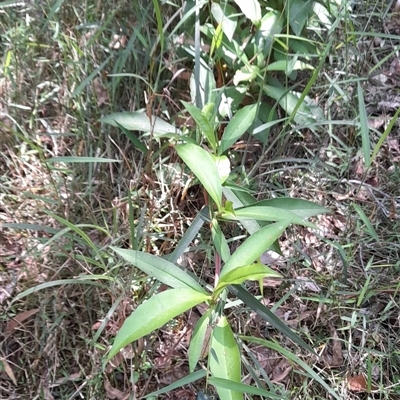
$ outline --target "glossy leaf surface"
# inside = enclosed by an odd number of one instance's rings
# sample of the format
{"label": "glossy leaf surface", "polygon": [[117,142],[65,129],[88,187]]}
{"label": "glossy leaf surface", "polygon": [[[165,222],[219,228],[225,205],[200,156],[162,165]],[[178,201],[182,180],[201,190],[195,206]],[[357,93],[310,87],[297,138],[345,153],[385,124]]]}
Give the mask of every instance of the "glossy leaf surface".
{"label": "glossy leaf surface", "polygon": [[169,321],[184,312],[195,306],[208,300],[211,297],[190,289],[172,289],[160,293],[152,297],[140,305],[125,321],[123,325],[117,334],[113,345],[107,357],[108,361],[114,356],[124,347],[161,327]]}

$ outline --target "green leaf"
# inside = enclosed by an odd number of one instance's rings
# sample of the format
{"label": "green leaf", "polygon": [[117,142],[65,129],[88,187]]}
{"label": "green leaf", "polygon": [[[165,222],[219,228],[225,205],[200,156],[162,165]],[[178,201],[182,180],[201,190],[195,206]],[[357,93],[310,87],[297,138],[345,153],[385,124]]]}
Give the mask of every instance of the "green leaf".
{"label": "green leaf", "polygon": [[292,71],[297,70],[303,70],[308,69],[313,70],[314,68],[313,66],[302,61],[298,60],[294,60],[294,62],[293,63],[289,62],[289,64],[287,60],[281,60],[270,63],[267,67],[267,71],[281,71],[285,72],[289,75]]}
{"label": "green leaf", "polygon": [[307,218],[321,214],[329,212],[329,210],[313,202],[301,199],[292,198],[286,197],[277,198],[271,199],[255,202],[245,208],[250,208],[254,206],[258,207],[259,206],[277,207],[282,209],[287,210],[301,218]]}
{"label": "green leaf", "polygon": [[215,118],[215,103],[212,103],[208,102],[208,103],[204,105],[203,109],[201,111],[202,115],[211,123]]}
{"label": "green leaf", "polygon": [[[334,391],[328,383],[315,371],[306,363],[294,354],[291,352],[285,349],[277,343],[263,339],[258,338],[239,335],[240,339],[267,347],[268,348],[280,353],[286,358],[292,361],[302,368],[305,372],[309,374],[309,377],[322,385],[335,399],[340,400],[341,398],[338,393]],[[304,375],[303,371],[301,375]]]}
{"label": "green leaf", "polygon": [[273,10],[265,14],[261,19],[259,29],[257,30],[255,35],[250,42],[250,45],[252,45],[253,55],[257,55],[257,65],[262,68],[265,64],[267,58],[269,59],[276,34],[280,34],[283,28],[283,19],[281,14],[277,11]]}
{"label": "green leaf", "polygon": [[[215,51],[219,51],[223,42],[223,37],[222,24],[218,24],[217,28],[214,30],[214,34],[212,40],[209,53],[211,58],[212,57],[213,57]],[[211,3],[214,4],[216,3]]]}
{"label": "green leaf", "polygon": [[[280,34],[283,28],[283,22],[282,15],[277,10],[272,10],[264,15],[261,20],[261,24],[257,32],[264,37],[272,39],[275,35]],[[270,51],[269,47],[267,49],[267,55]]]}
{"label": "green leaf", "polygon": [[[239,349],[226,317],[222,317],[213,331],[211,342],[211,348],[209,360],[209,367],[213,377],[226,379],[230,381],[237,382],[241,382],[241,362]],[[219,387],[217,387],[217,392],[220,398],[226,400],[243,400],[243,395],[239,392]]]}
{"label": "green leaf", "polygon": [[234,0],[236,4],[237,4],[244,15],[254,24],[261,20],[261,8],[258,0]]}
{"label": "green leaf", "polygon": [[233,78],[233,82],[236,87],[240,82],[249,82],[255,79],[257,76],[260,70],[258,66],[252,65],[247,65],[239,69],[237,69]]}
{"label": "green leaf", "polygon": [[227,241],[216,219],[213,219],[211,225],[212,240],[215,248],[217,252],[221,257],[222,260],[226,263],[230,257],[230,249],[228,245]]}
{"label": "green leaf", "polygon": [[283,322],[257,299],[242,287],[238,285],[229,285],[229,291],[240,299],[245,304],[258,314],[261,318],[269,323],[276,329],[295,343],[302,347],[304,349],[313,354],[316,354],[311,347],[306,343],[294,332]]}
{"label": "green leaf", "polygon": [[[311,228],[317,229],[317,227],[313,224],[303,220],[302,218],[288,210],[284,209],[284,207],[276,208],[278,207],[260,206],[253,205],[251,206],[235,210],[235,218],[239,220],[247,219],[261,221],[284,221],[290,219],[292,223],[300,225],[307,226]],[[231,215],[227,214],[226,217],[224,213],[222,215],[223,218],[231,219]]]}
{"label": "green leaf", "polygon": [[353,204],[353,206],[359,215],[361,219],[364,223],[371,237],[372,237],[378,242],[380,241],[379,237],[371,223],[360,206],[356,204]]}
{"label": "green leaf", "polygon": [[[246,191],[238,188],[234,188],[230,189],[225,186],[223,189],[223,192],[227,200],[232,202],[233,206],[237,208],[244,206],[248,206],[256,203],[256,199],[252,196]],[[255,220],[241,219],[240,218],[240,222],[250,235],[257,231],[261,228],[261,224]],[[281,255],[282,253],[280,249],[278,239],[270,248]]]}
{"label": "green leaf", "polygon": [[368,124],[368,119],[364,100],[363,91],[359,81],[358,84],[358,96],[359,108],[360,122],[360,126],[362,141],[362,145],[364,161],[367,170],[370,166],[371,162],[371,155],[370,136]]}
{"label": "green leaf", "polygon": [[156,137],[175,135],[180,135],[181,131],[172,125],[158,117],[152,116],[151,121],[145,113],[140,111],[134,112],[118,112],[110,114],[100,119],[101,122],[117,127],[120,125],[128,130],[150,132]]}
{"label": "green leaf", "polygon": [[288,8],[289,18],[290,27],[291,27],[296,36],[302,36],[302,31],[305,25],[308,20],[309,16],[313,9],[314,4],[314,0],[292,0]]}
{"label": "green leaf", "polygon": [[307,97],[301,102],[300,106],[296,105],[301,98],[301,94],[293,91],[287,91],[287,89],[269,85],[264,85],[267,95],[279,102],[279,104],[285,111],[288,115],[292,115],[296,109],[297,111],[293,118],[297,124],[305,125],[313,123],[317,120],[322,120],[324,117],[322,109],[315,104]]}
{"label": "green leaf", "polygon": [[199,146],[191,143],[179,145],[175,147],[178,154],[204,187],[217,206],[219,211],[222,209],[222,187],[216,164],[211,154]]}
{"label": "green leaf", "polygon": [[179,267],[172,263],[160,257],[144,252],[111,247],[111,249],[121,256],[127,261],[141,270],[148,275],[155,278],[166,285],[176,289],[182,288],[191,289],[207,295],[208,293],[202,288],[200,284]]}
{"label": "green leaf", "polygon": [[219,154],[223,153],[231,147],[250,127],[255,119],[257,111],[257,104],[253,104],[244,107],[237,112],[229,123],[226,127],[222,136],[220,146],[218,150]]}
{"label": "green leaf", "polygon": [[211,297],[190,289],[181,289],[183,288],[164,291],[152,297],[140,305],[125,321],[115,338],[114,343],[106,359],[109,360],[119,352],[122,348],[131,343],[161,327],[169,321],[177,316],[193,307],[210,299]]}
{"label": "green leaf", "polygon": [[217,167],[218,173],[220,177],[221,183],[224,183],[229,176],[231,171],[231,167],[230,162],[228,157],[224,155],[220,156],[213,156],[214,159]]}
{"label": "green leaf", "polygon": [[206,63],[202,62],[198,65],[199,71],[199,78],[197,81],[195,74],[191,74],[190,84],[190,88],[192,103],[196,103],[196,96],[200,96],[201,100],[201,105],[199,104],[201,107],[208,103],[215,103],[217,98],[216,85],[214,74]]}
{"label": "green leaf", "polygon": [[222,291],[224,289],[229,285],[240,284],[247,280],[258,281],[263,278],[268,277],[280,278],[282,276],[270,268],[260,263],[255,263],[253,264],[234,269],[223,275],[220,279],[217,286],[214,290],[213,295],[212,295],[214,299],[217,298]]}
{"label": "green leaf", "polygon": [[211,310],[210,308],[196,323],[190,343],[188,352],[189,364],[189,368],[190,372],[193,372],[203,352],[207,329],[210,320]]}
{"label": "green leaf", "polygon": [[208,219],[209,213],[209,207],[205,206],[196,216],[184,233],[178,244],[176,246],[173,252],[165,256],[165,259],[175,264],[181,256],[187,249],[195,238],[206,220]]}
{"label": "green leaf", "polygon": [[185,386],[204,378],[206,375],[207,371],[202,369],[200,369],[178,380],[167,386],[162,389],[155,391],[140,398],[142,398],[155,397],[165,393],[169,393],[173,391],[175,389]]}
{"label": "green leaf", "polygon": [[235,390],[239,392],[244,393],[252,394],[257,396],[264,397],[269,400],[271,399],[282,400],[282,395],[277,395],[274,393],[267,391],[266,390],[249,385],[243,383],[233,382],[232,381],[220,378],[210,377],[208,380],[209,383],[216,387]]}
{"label": "green leaf", "polygon": [[116,121],[115,122],[118,127],[132,143],[136,148],[144,154],[146,155],[148,154],[148,150],[145,144],[143,143],[137,138],[135,133],[126,129]]}
{"label": "green leaf", "polygon": [[243,99],[246,93],[246,87],[240,87],[231,86],[227,87],[220,88],[220,95],[221,99],[218,107],[218,111],[222,118],[232,115],[236,114]]}
{"label": "green leaf", "polygon": [[224,34],[225,34],[229,41],[232,41],[233,36],[235,32],[237,24],[237,18],[233,16],[238,14],[233,7],[228,4],[224,4],[224,8],[223,10],[219,4],[215,2],[211,2],[211,12],[213,16],[216,21],[221,27]]}
{"label": "green leaf", "polygon": [[210,123],[204,115],[200,109],[193,105],[182,100],[182,103],[186,109],[190,114],[195,121],[201,132],[202,132],[213,149],[214,151],[217,145],[214,130]]}
{"label": "green leaf", "polygon": [[111,159],[106,158],[90,157],[67,156],[62,156],[64,157],[53,157],[46,160],[46,162],[53,163],[85,163],[100,163],[121,162],[121,160]]}
{"label": "green leaf", "polygon": [[[248,205],[256,202],[256,200],[249,194],[245,192],[240,192],[237,190],[233,191],[225,186],[223,189],[224,195],[228,201],[232,203],[234,208],[238,208],[244,205]],[[244,219],[240,221],[245,229],[247,230],[250,235],[257,231],[261,228],[259,223],[254,220],[250,220]],[[228,209],[224,211],[229,211]]]}
{"label": "green leaf", "polygon": [[113,278],[102,276],[103,275],[88,276],[84,276],[79,276],[73,279],[66,279],[46,282],[32,287],[20,293],[13,298],[13,302],[21,299],[39,291],[57,286],[65,286],[78,284],[87,285],[91,285],[99,287],[101,290],[105,290],[109,285],[105,286],[97,282],[101,279],[112,281]]}
{"label": "green leaf", "polygon": [[374,160],[387,137],[392,131],[394,125],[398,120],[400,112],[400,108],[398,108],[398,109],[391,119],[385,130],[378,140],[378,142],[374,148],[371,158],[371,162]]}
{"label": "green leaf", "polygon": [[242,243],[239,247],[231,256],[223,268],[221,274],[220,279],[233,269],[252,264],[256,260],[268,249],[269,249],[290,224],[291,220],[287,220],[271,224],[260,229],[254,233]]}

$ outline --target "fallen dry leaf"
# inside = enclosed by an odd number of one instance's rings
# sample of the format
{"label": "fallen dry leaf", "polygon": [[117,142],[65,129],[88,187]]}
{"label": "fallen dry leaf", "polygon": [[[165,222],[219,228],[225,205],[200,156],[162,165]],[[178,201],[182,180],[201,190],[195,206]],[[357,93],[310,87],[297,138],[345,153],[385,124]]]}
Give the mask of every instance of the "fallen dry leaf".
{"label": "fallen dry leaf", "polygon": [[112,40],[109,44],[109,48],[112,49],[117,50],[121,48],[125,48],[127,43],[127,37],[124,35],[122,35],[114,34]]}
{"label": "fallen dry leaf", "polygon": [[108,92],[102,83],[101,79],[97,76],[93,81],[92,85],[92,89],[96,97],[97,101],[97,105],[100,106],[107,103],[109,99]]}
{"label": "fallen dry leaf", "polygon": [[367,184],[374,187],[378,187],[379,185],[379,183],[377,177],[372,177],[368,178],[365,182]]}
{"label": "fallen dry leaf", "polygon": [[118,389],[111,386],[110,382],[106,379],[104,381],[104,388],[106,392],[106,394],[109,399],[124,400],[128,399],[130,395],[130,392],[125,392],[121,391]]}
{"label": "fallen dry leaf", "polygon": [[389,75],[392,76],[398,76],[400,72],[400,61],[396,56],[392,61],[390,67]]}
{"label": "fallen dry leaf", "polygon": [[338,367],[343,365],[343,357],[342,346],[341,342],[338,337],[336,329],[333,327],[331,328],[332,336],[332,354],[333,352],[332,359],[332,366]]}
{"label": "fallen dry leaf", "polygon": [[354,376],[349,378],[347,384],[347,386],[350,391],[359,392],[365,392],[367,388],[367,383],[365,377],[362,375],[356,375]]}
{"label": "fallen dry leaf", "polygon": [[37,309],[28,310],[21,313],[17,315],[13,318],[9,320],[6,326],[5,331],[6,334],[10,334],[15,328],[23,324],[21,323],[26,320],[30,317],[35,314],[39,311],[39,308],[35,308]]}
{"label": "fallen dry leaf", "polygon": [[14,384],[16,386],[17,386],[17,382],[14,374],[12,369],[8,363],[4,358],[0,358],[0,364],[2,364],[2,368],[3,370],[11,380]]}
{"label": "fallen dry leaf", "polygon": [[260,345],[257,345],[251,349],[251,350],[257,359],[260,365],[265,371],[271,380],[273,382],[277,383],[285,381],[289,374],[292,369],[292,367],[288,360],[283,357],[278,353],[270,349]]}
{"label": "fallen dry leaf", "polygon": [[327,367],[332,368],[338,367],[342,366],[344,361],[343,357],[342,346],[340,341],[338,337],[336,329],[331,325],[332,346],[327,345],[324,350],[322,355],[324,360]]}
{"label": "fallen dry leaf", "polygon": [[[387,120],[387,118],[383,117],[376,117],[372,118],[368,118],[368,127],[371,128],[378,129],[383,126],[384,126]],[[357,175],[361,175],[363,174],[359,174]]]}
{"label": "fallen dry leaf", "polygon": [[111,374],[114,369],[118,368],[120,364],[124,361],[124,357],[122,353],[123,352],[119,352],[109,361],[106,367],[106,370],[105,370],[107,374]]}
{"label": "fallen dry leaf", "polygon": [[43,387],[42,386],[41,391],[43,395],[44,400],[55,400],[55,399],[50,390],[48,387]]}

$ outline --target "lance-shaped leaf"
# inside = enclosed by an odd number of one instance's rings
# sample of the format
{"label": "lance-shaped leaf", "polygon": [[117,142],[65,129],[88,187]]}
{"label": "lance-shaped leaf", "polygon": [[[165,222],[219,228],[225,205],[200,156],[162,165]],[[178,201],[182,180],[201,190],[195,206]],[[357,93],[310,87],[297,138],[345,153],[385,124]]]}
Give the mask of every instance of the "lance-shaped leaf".
{"label": "lance-shaped leaf", "polygon": [[322,109],[311,101],[308,97],[304,98],[300,105],[296,104],[301,100],[301,94],[293,91],[289,91],[284,88],[267,85],[264,85],[267,95],[279,102],[279,104],[285,111],[288,115],[292,115],[295,111],[294,117],[295,123],[303,125],[311,124],[317,120],[322,120],[324,116]]}
{"label": "lance-shaped leaf", "polygon": [[203,289],[201,285],[183,270],[174,264],[164,259],[148,253],[134,250],[130,250],[112,247],[113,250],[127,261],[141,270],[150,276],[155,278],[166,285],[176,289],[183,288],[188,288],[207,295],[207,292]]}
{"label": "lance-shaped leaf", "polygon": [[[213,331],[211,342],[211,348],[209,362],[209,366],[213,377],[225,379],[235,382],[241,382],[241,362],[239,349],[230,326],[226,318],[227,317],[222,317]],[[243,396],[242,393],[220,387],[217,387],[217,391],[220,398],[226,400],[243,400]]]}
{"label": "lance-shaped leaf", "polygon": [[179,145],[175,147],[178,154],[204,187],[217,206],[220,211],[222,207],[222,186],[218,171],[214,160],[210,153],[199,146],[191,143]]}
{"label": "lance-shaped leaf", "polygon": [[192,104],[188,103],[189,102],[182,101],[182,103],[186,109],[190,114],[195,121],[200,130],[203,134],[211,146],[215,150],[216,148],[216,140],[214,132],[214,129],[210,123],[201,110]]}
{"label": "lance-shaped leaf", "polygon": [[329,212],[329,210],[313,202],[301,199],[285,197],[281,198],[277,198],[259,201],[248,205],[246,208],[257,207],[261,206],[274,207],[286,210],[302,218],[307,218],[321,214]]}
{"label": "lance-shaped leaf", "polygon": [[128,130],[151,132],[158,137],[181,134],[181,131],[172,125],[158,117],[152,116],[151,121],[149,118],[144,112],[135,111],[137,112],[118,112],[110,114],[100,119],[100,122],[106,123],[116,127],[121,126]]}
{"label": "lance-shaped leaf", "polygon": [[217,298],[224,288],[230,285],[236,284],[240,284],[247,280],[258,281],[266,277],[277,278],[281,278],[281,275],[270,268],[260,263],[255,263],[253,264],[234,269],[223,275],[219,281],[217,286],[214,290],[213,294],[213,298]]}
{"label": "lance-shaped leaf", "polygon": [[[210,308],[197,322],[191,339],[188,352],[189,358],[189,368],[190,372],[193,372],[199,360],[206,351],[208,343],[207,342],[207,335],[206,335],[209,324],[211,312]],[[208,334],[208,341],[210,337]]]}
{"label": "lance-shaped leaf", "polygon": [[229,272],[236,268],[252,264],[256,260],[267,250],[269,249],[290,224],[292,220],[287,220],[271,224],[260,229],[254,233],[242,243],[239,247],[231,256],[223,268],[221,273],[220,280]]}
{"label": "lance-shaped leaf", "polygon": [[109,360],[119,352],[123,347],[161,327],[173,318],[195,306],[208,300],[211,297],[190,289],[172,289],[160,293],[152,297],[139,306],[125,321],[123,325],[117,334],[112,347],[106,359]]}
{"label": "lance-shaped leaf", "polygon": [[253,104],[244,107],[238,111],[226,127],[222,136],[220,146],[218,150],[220,155],[227,150],[248,130],[253,123],[255,119],[257,111],[257,104]]}
{"label": "lance-shaped leaf", "polygon": [[254,23],[257,23],[261,18],[261,8],[258,0],[234,0],[236,4],[237,4],[244,15]]}
{"label": "lance-shaped leaf", "polygon": [[216,219],[211,220],[211,230],[213,243],[215,247],[216,250],[221,257],[222,260],[226,263],[228,260],[230,256],[230,249],[226,239]]}
{"label": "lance-shaped leaf", "polygon": [[282,400],[283,396],[281,395],[277,395],[267,390],[256,387],[242,383],[235,382],[229,381],[225,379],[220,378],[210,377],[208,381],[211,385],[222,388],[231,389],[235,390],[239,392],[251,394],[258,396],[263,397],[269,400]]}
{"label": "lance-shaped leaf", "polygon": [[247,291],[243,287],[239,285],[229,285],[229,291],[236,296],[241,300],[261,317],[261,318],[269,323],[276,329],[295,343],[302,347],[306,350],[315,355],[316,354],[312,348],[306,343],[302,339],[274,314],[257,299]]}
{"label": "lance-shaped leaf", "polygon": [[[246,219],[261,221],[282,221],[290,219],[295,224],[307,226],[314,229],[318,229],[315,225],[309,222],[305,221],[300,217],[294,213],[281,207],[277,208],[278,207],[260,206],[253,205],[249,207],[242,208],[235,210],[235,219],[241,220]],[[227,216],[223,212],[222,216],[223,218],[232,219],[231,214],[227,213]]]}

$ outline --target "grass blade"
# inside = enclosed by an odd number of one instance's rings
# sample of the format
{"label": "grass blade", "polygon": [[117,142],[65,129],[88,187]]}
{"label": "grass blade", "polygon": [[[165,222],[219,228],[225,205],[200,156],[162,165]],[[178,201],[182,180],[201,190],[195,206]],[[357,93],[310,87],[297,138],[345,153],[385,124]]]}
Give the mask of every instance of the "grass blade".
{"label": "grass blade", "polygon": [[229,380],[213,377],[209,377],[209,383],[217,387],[234,390],[243,393],[253,394],[254,395],[264,397],[268,399],[282,400],[282,396],[277,395],[266,390],[249,385],[242,383],[237,382],[233,382]]}
{"label": "grass blade", "polygon": [[359,81],[358,83],[358,96],[359,108],[360,124],[360,128],[362,140],[362,146],[365,166],[367,170],[371,163],[371,154],[370,137],[368,123],[368,119],[365,106],[363,92]]}
{"label": "grass blade", "polygon": [[263,339],[258,338],[239,335],[240,339],[261,345],[271,349],[278,352],[298,365],[302,368],[308,373],[310,377],[322,385],[335,399],[340,400],[341,398],[311,367],[294,354],[280,346],[279,344]]}
{"label": "grass blade", "polygon": [[253,296],[243,288],[238,285],[232,285],[228,287],[229,291],[235,295],[254,311],[263,319],[268,322],[276,329],[300,346],[311,353],[315,354],[314,350],[306,343],[274,314],[266,307]]}

